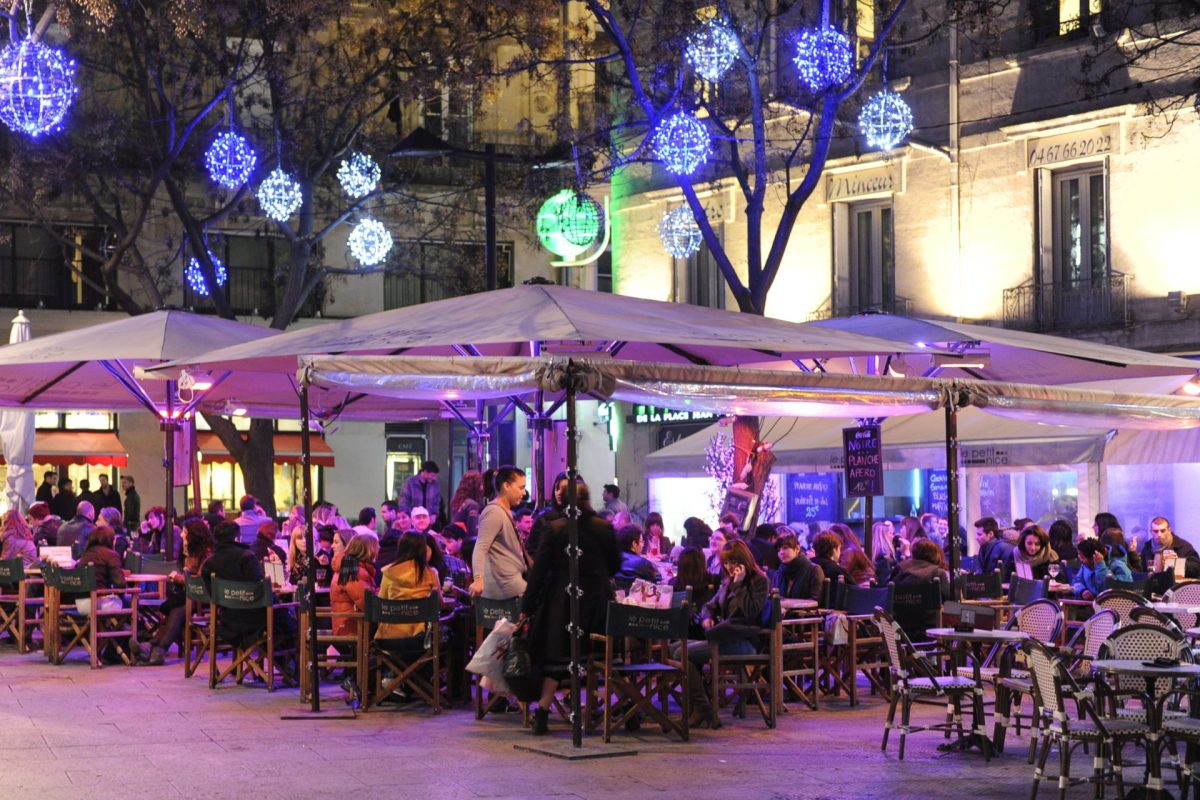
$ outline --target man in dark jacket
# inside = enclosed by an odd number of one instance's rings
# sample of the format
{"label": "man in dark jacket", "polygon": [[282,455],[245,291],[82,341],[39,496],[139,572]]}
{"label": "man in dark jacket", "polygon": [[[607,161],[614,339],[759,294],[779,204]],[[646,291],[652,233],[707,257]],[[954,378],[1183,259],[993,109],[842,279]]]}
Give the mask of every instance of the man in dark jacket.
{"label": "man in dark jacket", "polygon": [[1005,578],[1013,570],[1014,547],[1001,538],[997,521],[992,517],[984,517],[974,523],[976,540],[979,546],[975,572],[979,574],[988,574],[1000,568]]}
{"label": "man in dark jacket", "polygon": [[38,502],[42,502],[47,504],[47,506],[52,506],[56,491],[57,477],[57,472],[48,469],[43,475],[43,481],[37,488],[35,499]]}
{"label": "man in dark jacket", "polygon": [[[210,590],[212,576],[228,581],[259,582],[263,580],[264,574],[261,563],[250,550],[249,546],[239,541],[240,529],[236,522],[224,521],[217,525],[213,535],[216,540],[216,550],[206,563],[203,577]],[[220,635],[228,639],[252,636],[265,627],[265,609],[225,609],[220,610]]]}
{"label": "man in dark jacket", "polygon": [[661,580],[657,567],[650,561],[642,556],[643,536],[642,528],[635,525],[627,525],[616,532],[615,537],[621,560],[619,569],[614,577],[618,587],[627,590],[636,580],[640,579],[656,584]]}
{"label": "man in dark jacket", "polygon": [[58,531],[56,544],[61,547],[72,546],[78,548],[76,552],[82,553],[86,546],[88,537],[94,526],[94,508],[89,502],[80,502],[77,506],[75,515],[67,522],[60,527]]}
{"label": "man in dark jacket", "polygon": [[59,483],[59,490],[51,502],[51,507],[53,514],[64,520],[70,520],[76,516],[76,508],[81,499],[75,494],[72,481],[68,478],[64,478]]}
{"label": "man in dark jacket", "polygon": [[748,544],[757,564],[765,571],[776,570],[780,565],[780,560],[777,554],[776,542],[778,535],[778,530],[775,524],[764,523],[756,526],[754,538]]}
{"label": "man in dark jacket", "polygon": [[1150,536],[1141,552],[1143,566],[1149,571],[1158,572],[1175,568],[1169,565],[1170,555],[1163,557],[1167,551],[1173,552],[1175,558],[1186,561],[1185,574],[1186,578],[1200,578],[1200,555],[1191,544],[1174,534],[1169,520],[1162,516],[1154,518],[1151,522]]}
{"label": "man in dark jacket", "polygon": [[102,508],[110,507],[122,511],[122,505],[121,498],[117,488],[111,485],[107,474],[102,473],[98,475],[99,487],[95,493],[97,501],[95,504],[98,510]]}
{"label": "man in dark jacket", "polygon": [[125,493],[123,516],[126,529],[132,533],[137,530],[141,521],[141,509],[140,496],[135,487],[135,478],[131,475],[123,475],[120,480],[121,486]]}

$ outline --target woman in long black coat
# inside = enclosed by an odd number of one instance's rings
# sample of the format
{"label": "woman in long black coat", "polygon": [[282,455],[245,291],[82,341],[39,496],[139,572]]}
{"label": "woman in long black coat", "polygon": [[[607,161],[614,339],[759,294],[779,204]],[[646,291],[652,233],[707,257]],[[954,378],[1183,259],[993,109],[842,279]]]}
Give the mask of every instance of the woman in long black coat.
{"label": "woman in long black coat", "polygon": [[[527,588],[522,600],[522,616],[531,617],[530,642],[531,654],[544,673],[547,666],[567,665],[570,659],[569,598],[567,591],[569,573],[567,520],[562,519],[549,526],[541,540],[532,566],[527,576]],[[579,521],[579,584],[582,590],[579,602],[583,646],[587,647],[591,633],[604,633],[608,600],[612,598],[611,579],[620,567],[620,558],[612,525],[592,510],[586,485],[579,483],[577,489],[582,516]],[[544,677],[542,693],[534,719],[534,733],[540,735],[547,733],[550,706],[559,682],[558,677]]]}

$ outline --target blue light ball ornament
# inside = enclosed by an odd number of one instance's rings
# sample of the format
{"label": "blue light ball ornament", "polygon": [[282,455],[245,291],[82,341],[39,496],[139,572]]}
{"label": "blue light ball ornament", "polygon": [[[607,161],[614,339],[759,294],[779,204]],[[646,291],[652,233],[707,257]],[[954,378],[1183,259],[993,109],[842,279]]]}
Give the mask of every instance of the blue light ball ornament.
{"label": "blue light ball ornament", "polygon": [[737,56],[739,43],[736,35],[730,27],[722,20],[713,19],[708,21],[690,34],[685,49],[685,55],[697,73],[708,81],[715,82],[719,81],[733,64]]}
{"label": "blue light ball ornament", "polygon": [[[209,296],[209,290],[204,280],[203,274],[199,260],[194,257],[189,260],[185,272],[185,279],[189,287],[195,294],[205,297]],[[219,258],[210,251],[207,251],[213,265],[217,286],[224,286],[227,280],[227,270]]]}
{"label": "blue light ball ornament", "polygon": [[372,218],[366,218],[359,222],[352,231],[348,239],[348,245],[353,256],[364,266],[374,266],[383,262],[389,254],[393,244],[393,240],[391,235],[383,224]]}
{"label": "blue light ball ornament", "polygon": [[702,241],[702,234],[689,207],[681,206],[665,212],[659,225],[660,238],[666,251],[675,258],[686,258],[699,251]]}
{"label": "blue light ball ornament", "polygon": [[352,199],[358,199],[367,195],[375,189],[381,177],[381,170],[377,162],[369,155],[359,152],[355,152],[341,164],[337,176],[344,192]]}
{"label": "blue light ball ornament", "polygon": [[798,39],[794,61],[802,81],[814,92],[819,93],[847,82],[853,70],[853,51],[850,41],[842,32],[831,26],[827,25],[802,31]]}
{"label": "blue light ball ornament", "polygon": [[256,195],[263,211],[271,219],[282,222],[290,218],[301,205],[304,200],[300,184],[281,168],[277,168],[269,174],[259,187]]}
{"label": "blue light ball ornament", "polygon": [[650,144],[655,155],[669,172],[678,175],[691,175],[708,160],[712,145],[711,138],[704,124],[687,112],[678,112],[662,120],[653,134]]}
{"label": "blue light ball ornament", "polygon": [[24,39],[19,42],[11,43],[0,52],[0,121],[14,131],[23,133],[33,138],[58,130],[79,90],[75,83],[76,63],[61,50],[30,39]]}
{"label": "blue light ball ornament", "polygon": [[230,190],[236,190],[248,181],[257,163],[257,154],[246,138],[232,131],[225,131],[217,136],[205,154],[205,164],[210,176],[214,182]]}
{"label": "blue light ball ornament", "polygon": [[905,139],[913,131],[913,116],[910,107],[897,93],[885,89],[869,99],[860,111],[859,122],[860,129],[869,145],[886,150],[890,149]]}

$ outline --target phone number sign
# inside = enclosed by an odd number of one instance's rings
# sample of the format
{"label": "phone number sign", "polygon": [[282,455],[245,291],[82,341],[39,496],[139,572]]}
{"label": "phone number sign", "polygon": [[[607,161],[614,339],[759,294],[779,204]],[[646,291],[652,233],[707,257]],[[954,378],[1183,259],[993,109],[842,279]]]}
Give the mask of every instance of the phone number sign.
{"label": "phone number sign", "polygon": [[1027,168],[1035,168],[1078,159],[1109,154],[1119,151],[1120,141],[1120,126],[1114,124],[1096,128],[1054,136],[1027,140]]}

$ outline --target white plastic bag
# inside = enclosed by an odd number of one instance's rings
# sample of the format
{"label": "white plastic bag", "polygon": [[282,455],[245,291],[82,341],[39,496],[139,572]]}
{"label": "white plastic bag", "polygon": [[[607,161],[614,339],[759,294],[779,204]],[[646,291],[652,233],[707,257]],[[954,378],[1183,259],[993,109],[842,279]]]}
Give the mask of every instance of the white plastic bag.
{"label": "white plastic bag", "polygon": [[509,693],[509,688],[504,679],[504,654],[516,628],[515,624],[506,618],[497,619],[492,631],[483,641],[466,667],[467,671],[483,676],[486,689],[498,693]]}

